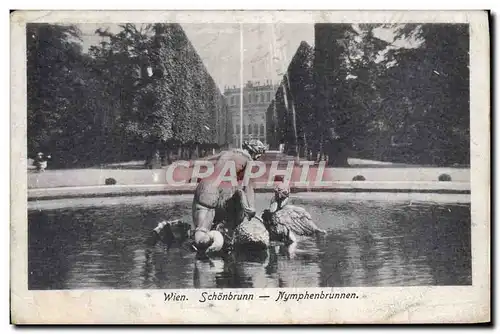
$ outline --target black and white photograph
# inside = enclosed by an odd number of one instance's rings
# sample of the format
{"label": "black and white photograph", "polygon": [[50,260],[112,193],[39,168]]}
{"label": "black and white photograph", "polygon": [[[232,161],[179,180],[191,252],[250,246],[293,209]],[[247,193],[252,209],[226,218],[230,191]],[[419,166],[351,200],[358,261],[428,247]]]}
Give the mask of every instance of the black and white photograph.
{"label": "black and white photograph", "polygon": [[[263,303],[317,302],[337,303],[336,309],[368,302],[369,288],[446,288],[469,289],[490,284],[486,276],[489,246],[488,184],[474,185],[474,174],[487,182],[488,165],[473,163],[481,154],[489,160],[489,141],[489,123],[482,123],[484,138],[475,139],[471,123],[489,121],[488,101],[473,102],[472,57],[479,52],[474,47],[470,20],[362,20],[351,14],[352,20],[289,19],[253,19],[249,11],[244,20],[216,19],[169,19],[88,21],[81,19],[25,23],[23,46],[25,110],[16,110],[25,123],[17,173],[25,183],[24,222],[12,222],[10,227],[23,233],[26,263],[21,274],[29,293],[60,291],[156,291],[157,304],[188,301],[200,305],[245,301],[255,310]],[[480,253],[475,252],[474,225],[484,242]],[[477,308],[477,317],[489,316],[488,300]],[[489,76],[482,73],[480,85],[488,90]],[[488,297],[489,289],[478,291],[478,298]],[[486,16],[471,16],[487,26]],[[475,258],[480,258],[482,269],[474,268]]]}

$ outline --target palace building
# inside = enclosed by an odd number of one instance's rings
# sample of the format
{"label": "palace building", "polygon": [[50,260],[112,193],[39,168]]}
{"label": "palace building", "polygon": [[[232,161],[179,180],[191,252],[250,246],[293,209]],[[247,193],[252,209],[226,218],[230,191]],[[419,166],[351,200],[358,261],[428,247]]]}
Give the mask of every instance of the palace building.
{"label": "palace building", "polygon": [[[273,85],[271,81],[267,81],[263,83],[249,81],[243,88],[243,129],[242,127],[243,140],[257,139],[266,144],[266,112],[269,105],[274,97],[278,85]],[[240,87],[226,87],[224,93],[229,110],[230,118],[231,116],[233,134],[231,146],[235,148],[240,147],[240,113],[241,115],[240,104],[241,94]]]}

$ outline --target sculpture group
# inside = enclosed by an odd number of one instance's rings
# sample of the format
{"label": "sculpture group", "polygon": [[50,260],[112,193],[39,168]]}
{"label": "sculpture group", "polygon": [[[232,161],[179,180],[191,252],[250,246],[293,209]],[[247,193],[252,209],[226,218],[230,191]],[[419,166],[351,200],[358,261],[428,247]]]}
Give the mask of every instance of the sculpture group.
{"label": "sculpture group", "polygon": [[[212,178],[206,178],[199,181],[194,194],[192,205],[192,230],[190,234],[192,248],[198,255],[209,256],[237,251],[259,251],[266,250],[272,242],[282,243],[287,246],[290,256],[294,252],[298,236],[314,236],[326,232],[315,225],[310,214],[301,207],[288,204],[290,193],[288,186],[283,183],[276,183],[270,205],[259,216],[256,212],[254,186],[252,182],[235,184],[233,183],[223,184]],[[242,181],[245,170],[251,162],[260,159],[266,151],[266,146],[258,140],[244,141],[242,149],[236,149],[225,151],[219,156],[215,164],[215,172],[220,172],[228,161],[234,162],[238,181]],[[162,232],[169,223],[163,222],[153,231],[153,241],[168,236],[171,241],[175,240],[172,225],[167,228],[168,233]],[[175,225],[179,225],[179,221],[174,221]]]}

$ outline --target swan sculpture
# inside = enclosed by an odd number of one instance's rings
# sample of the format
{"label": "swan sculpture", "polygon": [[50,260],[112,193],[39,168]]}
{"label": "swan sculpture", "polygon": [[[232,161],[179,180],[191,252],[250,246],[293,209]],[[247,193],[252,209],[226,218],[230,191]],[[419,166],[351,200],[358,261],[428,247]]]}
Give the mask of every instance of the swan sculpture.
{"label": "swan sculpture", "polygon": [[264,210],[262,214],[262,220],[266,228],[269,232],[271,241],[282,242],[289,246],[291,251],[295,249],[298,237],[304,236],[309,237],[327,233],[326,231],[319,228],[314,222],[310,214],[304,208],[294,205],[288,204],[290,192],[288,187],[283,184],[278,184],[274,190],[274,194],[269,209]]}

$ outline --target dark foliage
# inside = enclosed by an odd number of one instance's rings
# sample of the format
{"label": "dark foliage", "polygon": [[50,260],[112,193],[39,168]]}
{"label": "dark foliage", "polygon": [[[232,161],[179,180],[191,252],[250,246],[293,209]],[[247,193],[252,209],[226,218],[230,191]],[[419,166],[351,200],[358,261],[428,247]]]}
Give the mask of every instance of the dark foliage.
{"label": "dark foliage", "polygon": [[[315,47],[301,43],[291,61],[267,113],[267,138],[272,149],[284,143],[288,154],[316,160],[327,159],[331,166],[346,166],[348,156],[397,162],[439,165],[469,164],[470,155],[469,112],[469,44],[468,25],[458,24],[394,25],[395,41],[409,38],[418,42],[416,47],[397,47],[376,37],[375,31],[383,25],[318,24],[315,28]],[[209,149],[226,147],[232,136],[231,118],[223,96],[179,24],[122,25],[119,34],[101,30],[95,32],[104,39],[100,45],[91,47],[88,53],[83,53],[78,42],[80,32],[72,25],[31,24],[27,27],[28,153],[30,157],[39,152],[49,152],[52,156],[51,167],[79,167],[128,160],[145,160],[149,167],[155,168],[176,158],[188,159],[198,156]]]}
{"label": "dark foliage", "polygon": [[222,147],[229,141],[231,124],[224,98],[180,26],[175,24],[122,25],[120,33],[114,34],[100,29],[95,32],[104,39],[100,45],[91,47],[88,53],[83,53],[77,40],[81,34],[75,27],[49,24],[30,24],[27,28],[28,104],[28,153],[30,157],[37,152],[51,152],[54,158],[53,165],[59,167],[81,167],[109,162],[145,159],[149,167],[170,161],[172,149],[176,148],[183,157],[187,158],[203,149]]}
{"label": "dark foliage", "polygon": [[268,110],[269,129],[268,140],[276,147],[283,142],[288,152],[314,160],[323,160],[327,155],[329,166],[348,166],[347,158],[352,157],[418,164],[443,165],[469,164],[469,42],[468,25],[458,24],[394,25],[395,40],[410,39],[415,43],[414,47],[396,47],[392,43],[376,38],[375,30],[383,25],[364,24],[354,27],[348,24],[317,24],[315,28],[315,46],[314,50],[304,42],[300,45]]}
{"label": "dark foliage", "polygon": [[105,180],[105,184],[108,185],[114,185],[118,182],[113,178],[106,178]]}
{"label": "dark foliage", "polygon": [[441,174],[438,179],[440,181],[452,181],[452,179],[450,175],[446,174]]}

